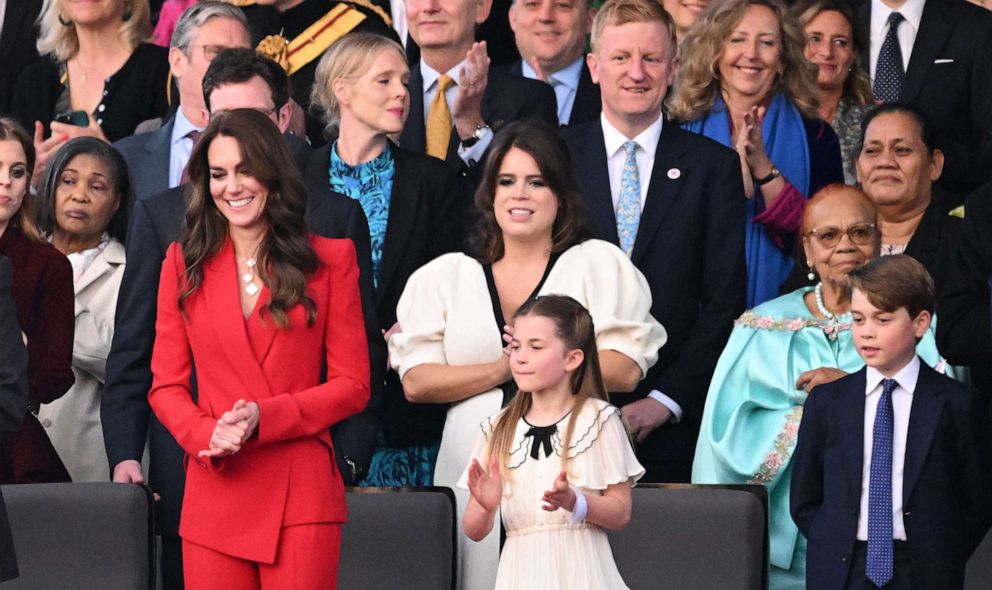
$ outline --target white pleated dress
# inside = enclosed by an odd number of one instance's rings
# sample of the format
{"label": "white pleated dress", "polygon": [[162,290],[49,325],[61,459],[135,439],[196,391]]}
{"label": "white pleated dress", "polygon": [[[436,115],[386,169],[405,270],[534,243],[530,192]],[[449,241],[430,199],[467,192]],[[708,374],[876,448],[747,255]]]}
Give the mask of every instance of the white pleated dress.
{"label": "white pleated dress", "polygon": [[[500,558],[495,590],[628,590],[616,567],[606,533],[601,527],[587,522],[569,523],[570,513],[560,509],[551,513],[542,509],[542,494],[551,488],[562,468],[562,444],[568,421],[567,417],[558,423],[558,431],[551,437],[553,453],[548,457],[542,448],[536,460],[531,456],[533,437],[526,434],[531,427],[524,419],[518,423],[509,460],[512,481],[504,481],[504,490],[500,508],[507,538]],[[589,495],[601,495],[609,485],[638,480],[645,472],[636,458],[617,408],[601,400],[588,400],[581,411],[567,452],[569,481]],[[498,414],[483,422],[472,456],[484,464],[488,442]],[[467,468],[458,485],[467,489]]]}

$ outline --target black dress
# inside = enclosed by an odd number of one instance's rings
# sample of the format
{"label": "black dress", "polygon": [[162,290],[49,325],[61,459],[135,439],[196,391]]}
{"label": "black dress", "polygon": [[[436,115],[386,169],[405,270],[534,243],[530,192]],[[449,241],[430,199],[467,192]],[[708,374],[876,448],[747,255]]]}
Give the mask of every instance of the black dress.
{"label": "black dress", "polygon": [[[169,67],[167,49],[143,42],[137,46],[131,56],[119,70],[105,81],[103,99],[90,115],[99,122],[108,141],[113,142],[133,134],[135,127],[143,121],[164,116],[169,108],[167,96]],[[32,133],[35,121],[41,121],[45,126],[45,136],[50,135],[49,125],[57,113],[57,105],[61,96],[68,88],[63,81],[63,64],[55,61],[51,56],[44,56],[27,67],[17,79],[12,104],[12,115]]]}

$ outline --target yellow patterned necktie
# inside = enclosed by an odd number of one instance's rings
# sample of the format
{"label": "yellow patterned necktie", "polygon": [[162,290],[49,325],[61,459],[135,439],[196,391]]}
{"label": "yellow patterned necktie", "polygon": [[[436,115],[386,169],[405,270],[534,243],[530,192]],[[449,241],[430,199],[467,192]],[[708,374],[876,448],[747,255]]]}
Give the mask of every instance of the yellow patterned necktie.
{"label": "yellow patterned necktie", "polygon": [[453,79],[446,74],[439,77],[437,83],[437,91],[429,110],[426,125],[426,151],[428,155],[444,160],[447,156],[452,124],[451,114],[446,101],[445,93],[454,83]]}

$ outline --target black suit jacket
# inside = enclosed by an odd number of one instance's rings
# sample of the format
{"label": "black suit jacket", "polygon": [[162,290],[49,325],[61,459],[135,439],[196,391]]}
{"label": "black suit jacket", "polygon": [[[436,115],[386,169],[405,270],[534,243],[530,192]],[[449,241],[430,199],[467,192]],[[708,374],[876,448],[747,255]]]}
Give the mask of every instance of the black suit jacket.
{"label": "black suit jacket", "polygon": [[[136,203],[126,245],[128,261],[122,283],[116,314],[116,330],[107,364],[106,381],[101,402],[101,417],[106,448],[111,468],[126,459],[140,460],[147,437],[151,456],[149,485],[163,497],[158,505],[161,532],[168,536],[177,537],[184,479],[183,451],[164,427],[152,414],[146,398],[152,379],[150,364],[155,335],[156,303],[161,267],[169,244],[180,239],[183,229],[186,204],[185,187],[178,187]],[[385,362],[385,351],[373,302],[368,226],[358,202],[329,191],[325,183],[322,187],[308,186],[310,198],[308,215],[310,230],[325,237],[350,238],[355,242],[360,270],[360,284],[372,371],[373,394],[366,411],[335,426],[332,434],[344,480],[350,485],[350,471],[343,462],[346,456],[368,469],[377,429],[373,412],[374,406],[381,398],[382,373]]]}
{"label": "black suit jacket", "polygon": [[[926,0],[920,26],[908,64],[901,100],[920,107],[934,120],[940,139],[939,146],[947,155],[941,183],[951,193],[947,196],[960,205],[964,195],[992,178],[992,92],[992,13],[962,0]],[[871,2],[866,2],[859,11],[859,27],[865,39],[869,39]],[[869,71],[869,52],[865,51],[861,61],[865,71]]]}
{"label": "black suit jacket", "polygon": [[968,196],[959,244],[949,258],[943,287],[940,291],[938,303],[937,342],[942,355],[953,364],[970,366],[974,385],[982,391],[984,404],[988,405],[992,396],[992,337],[990,333],[990,293],[989,280],[992,275],[992,181]]}
{"label": "black suit jacket", "polygon": [[[602,109],[600,89],[598,85],[593,82],[587,65],[583,63],[578,86],[569,119],[565,126],[571,126],[591,121],[598,120]],[[504,68],[506,72],[518,77],[524,78],[521,59]]]}
{"label": "black suit jacket", "polygon": [[[990,482],[988,432],[988,416],[974,410],[974,392],[922,363],[913,396],[904,461],[903,490],[903,516],[911,561],[914,588],[962,588],[966,561],[992,524],[992,506],[987,499]],[[807,398],[792,463],[791,510],[794,520],[808,540],[807,579],[808,589],[843,589],[856,539],[862,489],[866,369],[818,387]]]}
{"label": "black suit jacket", "polygon": [[[0,70],[0,113],[6,114],[10,112],[16,78],[25,66],[37,60],[39,56],[36,47],[36,41],[39,35],[39,28],[35,23],[42,6],[42,0],[17,0],[8,2],[0,33],[0,53],[4,60],[4,65]],[[33,128],[28,131],[33,133]]]}
{"label": "black suit jacket", "polygon": [[[436,257],[459,249],[463,233],[456,191],[457,182],[454,170],[435,158],[413,152],[390,143],[395,166],[386,232],[375,295],[376,308],[383,329],[389,329],[396,321],[396,306],[409,278],[419,268]],[[398,375],[393,371],[387,371],[384,400],[380,408],[381,425],[389,445],[398,447],[435,440],[440,437],[446,410],[445,405],[407,403]],[[310,186],[328,186],[331,143],[312,152],[303,172]]]}
{"label": "black suit jacket", "polygon": [[[28,383],[27,378],[27,352],[23,342],[11,291],[12,279],[12,269],[10,261],[0,253],[0,440],[17,431],[26,412]],[[12,579],[18,576],[14,547],[2,495],[0,493],[0,581]]]}
{"label": "black suit jacket", "polygon": [[[668,341],[659,353],[659,359],[632,395],[614,395],[612,401],[620,406],[645,396],[655,389],[677,401],[684,411],[681,423],[664,425],[655,430],[638,449],[639,457],[649,462],[680,463],[679,476],[687,482],[705,396],[717,360],[731,331],[733,321],[745,307],[746,277],[744,250],[744,199],[739,159],[734,152],[705,137],[682,130],[676,124],[664,122],[631,260],[647,278],[653,299],[651,314],[667,329]],[[601,122],[595,121],[562,130],[573,156],[573,167],[585,201],[595,237],[619,244]]]}

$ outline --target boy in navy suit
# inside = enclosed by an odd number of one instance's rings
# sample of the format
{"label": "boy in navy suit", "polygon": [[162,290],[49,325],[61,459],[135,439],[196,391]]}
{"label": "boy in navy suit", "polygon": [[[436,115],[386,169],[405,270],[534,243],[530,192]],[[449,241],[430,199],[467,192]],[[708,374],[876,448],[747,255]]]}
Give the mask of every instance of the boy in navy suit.
{"label": "boy in navy suit", "polygon": [[851,273],[853,340],[867,366],[860,371],[816,388],[806,401],[793,462],[791,509],[793,518],[808,540],[806,577],[808,589],[950,589],[963,587],[965,563],[992,523],[987,415],[972,409],[978,400],[972,391],[920,362],[915,345],[930,327],[934,306],[934,283],[922,265],[906,255],[882,257]]}

